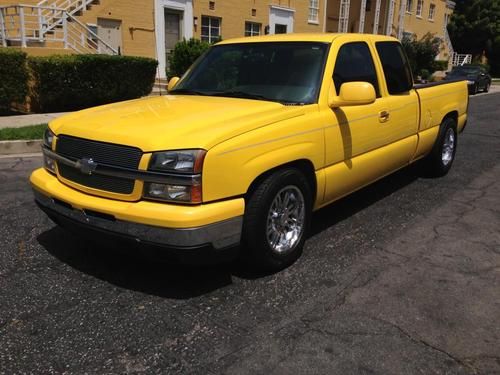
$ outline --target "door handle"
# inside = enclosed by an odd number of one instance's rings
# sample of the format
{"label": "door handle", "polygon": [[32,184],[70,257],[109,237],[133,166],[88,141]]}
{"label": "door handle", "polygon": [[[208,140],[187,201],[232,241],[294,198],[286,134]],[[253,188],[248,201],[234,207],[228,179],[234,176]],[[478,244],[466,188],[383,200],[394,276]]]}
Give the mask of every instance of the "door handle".
{"label": "door handle", "polygon": [[389,120],[390,114],[389,112],[384,110],[379,113],[379,121],[382,122],[387,122]]}

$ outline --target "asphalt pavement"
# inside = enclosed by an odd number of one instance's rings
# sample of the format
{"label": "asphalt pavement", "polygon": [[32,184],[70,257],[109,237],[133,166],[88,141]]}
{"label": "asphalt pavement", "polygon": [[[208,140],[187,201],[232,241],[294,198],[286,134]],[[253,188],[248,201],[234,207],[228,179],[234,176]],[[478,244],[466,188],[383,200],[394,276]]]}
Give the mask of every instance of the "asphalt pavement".
{"label": "asphalt pavement", "polygon": [[0,168],[0,374],[37,373],[76,373],[325,374],[500,374],[500,121],[500,94],[471,97],[469,124],[459,139],[456,161],[448,176],[436,179],[427,178],[418,165],[406,168],[314,214],[312,232],[301,259],[289,269],[270,275],[251,274],[243,265],[231,264],[207,267],[180,266],[140,256],[139,251],[79,238],[55,226],[34,204],[27,178],[31,170],[41,165],[40,157],[1,158]]}

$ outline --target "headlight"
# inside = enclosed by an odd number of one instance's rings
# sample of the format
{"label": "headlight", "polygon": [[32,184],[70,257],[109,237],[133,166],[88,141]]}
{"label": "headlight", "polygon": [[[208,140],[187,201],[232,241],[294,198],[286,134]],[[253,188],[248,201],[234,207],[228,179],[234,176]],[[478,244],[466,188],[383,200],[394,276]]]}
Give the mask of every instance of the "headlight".
{"label": "headlight", "polygon": [[184,150],[160,152],[156,152],[152,155],[149,167],[149,170],[163,172],[173,172],[200,173],[201,171],[203,162],[206,152],[205,150],[197,149],[191,150]]}
{"label": "headlight", "polygon": [[475,82],[470,80],[467,80],[468,85],[472,85],[476,83]]}
{"label": "headlight", "polygon": [[185,150],[158,152],[153,153],[150,162],[148,170],[158,172],[170,173],[188,177],[186,184],[172,183],[173,184],[163,183],[145,183],[144,188],[144,197],[152,199],[183,203],[191,203],[193,204],[202,202],[201,172],[206,151],[199,149]]}
{"label": "headlight", "polygon": [[44,145],[50,149],[52,149],[53,140],[55,135],[54,134],[49,128],[47,128],[44,133],[44,137],[43,141]]}

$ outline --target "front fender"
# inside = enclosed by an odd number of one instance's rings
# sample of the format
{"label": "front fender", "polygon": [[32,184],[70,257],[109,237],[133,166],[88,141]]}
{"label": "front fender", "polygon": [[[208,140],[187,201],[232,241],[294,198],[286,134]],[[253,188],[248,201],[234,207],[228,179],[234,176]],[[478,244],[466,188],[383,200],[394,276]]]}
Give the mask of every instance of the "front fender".
{"label": "front fender", "polygon": [[246,133],[222,143],[210,150],[205,159],[203,170],[203,201],[206,202],[244,195],[254,180],[264,173],[281,165],[298,160],[309,160],[313,165],[315,170],[322,168],[324,161],[324,129],[319,124],[317,115],[312,113]]}

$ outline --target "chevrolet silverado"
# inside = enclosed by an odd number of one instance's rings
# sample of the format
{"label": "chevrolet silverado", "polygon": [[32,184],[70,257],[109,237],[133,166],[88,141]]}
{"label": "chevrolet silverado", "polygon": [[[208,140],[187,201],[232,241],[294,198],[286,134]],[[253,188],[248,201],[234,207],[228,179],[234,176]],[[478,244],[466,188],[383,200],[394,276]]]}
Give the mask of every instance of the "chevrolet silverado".
{"label": "chevrolet silverado", "polygon": [[430,173],[440,177],[448,172],[454,160],[458,135],[466,125],[468,100],[466,81],[448,81],[415,86],[406,56],[398,40],[387,36],[360,34],[286,34],[227,40],[213,46],[180,78],[170,79],[168,95],[111,104],[72,113],[51,121],[44,138],[44,167],[34,171],[30,178],[37,204],[57,223],[64,226],[96,230],[180,253],[216,254],[232,249],[240,249],[244,256],[259,267],[275,270],[291,265],[301,254],[313,212],[421,158]]}

